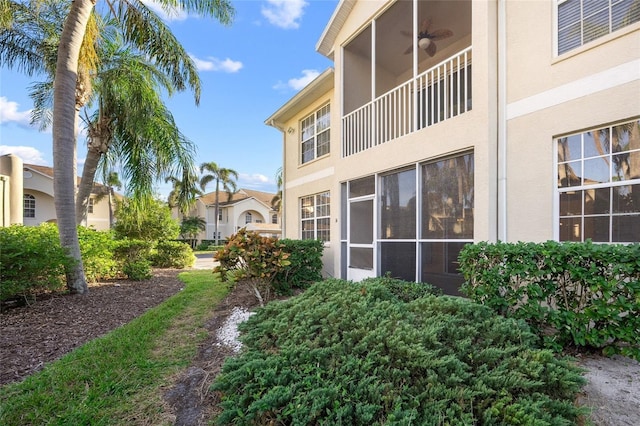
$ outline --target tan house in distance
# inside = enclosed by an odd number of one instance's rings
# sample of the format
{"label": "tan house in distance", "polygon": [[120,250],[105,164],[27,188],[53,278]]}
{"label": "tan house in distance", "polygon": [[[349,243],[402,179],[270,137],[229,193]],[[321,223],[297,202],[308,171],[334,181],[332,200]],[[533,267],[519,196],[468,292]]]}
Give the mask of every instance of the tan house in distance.
{"label": "tan house in distance", "polygon": [[[0,156],[0,226],[8,226],[15,224],[22,224],[26,226],[35,226],[45,222],[56,223],[56,215],[54,203],[53,180],[53,171],[52,167],[24,164],[20,158],[13,154]],[[86,221],[81,225],[99,230],[108,230],[110,226],[110,213],[108,196],[100,197],[101,191],[106,191],[106,187],[95,183],[89,203]]]}
{"label": "tan house in distance", "polygon": [[637,1],[621,0],[594,2],[583,0],[519,1],[432,1],[428,0],[372,1],[340,0],[315,49],[333,61],[334,65],[265,120],[282,133],[284,146],[283,187],[283,236],[287,238],[319,238],[325,241],[325,274],[355,280],[389,273],[395,277],[438,285],[450,294],[457,294],[463,280],[458,271],[457,257],[464,244],[480,241],[582,241],[589,239],[599,243],[640,242],[640,8]]}
{"label": "tan house in distance", "polygon": [[[229,192],[219,191],[218,239],[223,241],[243,228],[254,231],[266,236],[281,237],[280,213],[272,208],[271,201],[276,194],[246,189],[240,189],[229,198]],[[197,240],[215,240],[215,202],[216,196],[215,192],[211,192],[197,198],[195,206],[185,216],[198,216],[206,220],[206,230],[198,235]],[[172,208],[173,218],[181,219],[183,215],[179,213],[177,208]]]}

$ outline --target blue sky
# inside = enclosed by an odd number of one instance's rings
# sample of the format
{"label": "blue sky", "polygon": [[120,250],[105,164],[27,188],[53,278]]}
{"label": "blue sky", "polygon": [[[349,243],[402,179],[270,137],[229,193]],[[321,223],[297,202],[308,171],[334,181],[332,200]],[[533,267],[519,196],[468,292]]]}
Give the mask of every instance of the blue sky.
{"label": "blue sky", "polygon": [[[199,67],[202,87],[200,105],[196,108],[192,92],[182,92],[166,100],[181,131],[197,145],[197,164],[213,161],[222,167],[232,168],[239,173],[238,187],[271,192],[276,190],[274,174],[282,162],[282,134],[263,122],[317,75],[332,65],[331,61],[315,51],[315,47],[339,0],[231,0],[237,12],[231,26],[226,27],[211,18],[199,18],[177,13],[165,20]],[[52,136],[50,131],[41,132],[29,126],[29,114],[33,104],[27,93],[32,82],[44,80],[38,76],[29,78],[7,68],[0,68],[0,155],[15,153],[27,163],[52,166]],[[81,134],[78,141],[78,160],[80,168],[86,153],[85,139]],[[171,188],[162,182],[158,187],[158,193],[164,198]]]}

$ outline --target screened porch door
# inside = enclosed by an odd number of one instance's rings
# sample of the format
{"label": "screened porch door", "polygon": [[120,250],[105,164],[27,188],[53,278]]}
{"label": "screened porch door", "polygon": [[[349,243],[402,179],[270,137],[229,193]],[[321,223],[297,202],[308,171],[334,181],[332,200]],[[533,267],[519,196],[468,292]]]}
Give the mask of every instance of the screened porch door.
{"label": "screened porch door", "polygon": [[355,281],[359,281],[366,278],[376,276],[375,261],[374,228],[374,196],[362,197],[349,201],[349,211],[348,264],[347,279]]}

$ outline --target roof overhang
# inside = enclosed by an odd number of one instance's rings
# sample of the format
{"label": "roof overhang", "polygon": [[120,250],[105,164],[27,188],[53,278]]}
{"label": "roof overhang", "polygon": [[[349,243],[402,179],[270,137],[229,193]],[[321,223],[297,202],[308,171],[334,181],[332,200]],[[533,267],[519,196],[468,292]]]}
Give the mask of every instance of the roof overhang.
{"label": "roof overhang", "polygon": [[332,60],[334,55],[334,47],[335,41],[339,32],[342,28],[345,22],[356,2],[356,0],[341,0],[334,12],[329,22],[325,28],[319,40],[316,45],[316,50],[321,54]]}
{"label": "roof overhang", "polygon": [[284,132],[283,124],[294,117],[297,113],[317,100],[322,95],[334,87],[334,68],[328,68],[281,107],[273,114],[265,120],[265,124],[276,128]]}

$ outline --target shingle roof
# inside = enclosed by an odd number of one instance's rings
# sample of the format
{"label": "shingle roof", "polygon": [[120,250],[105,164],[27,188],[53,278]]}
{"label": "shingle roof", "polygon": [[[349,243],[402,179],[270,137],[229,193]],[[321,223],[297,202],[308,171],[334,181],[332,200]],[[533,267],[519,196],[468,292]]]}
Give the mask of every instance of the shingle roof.
{"label": "shingle roof", "polygon": [[[38,172],[52,179],[54,174],[52,167],[38,165],[28,164],[24,163],[23,166],[24,169],[30,169]],[[98,182],[94,182],[92,193],[98,193],[107,188]],[[78,176],[76,179],[76,184],[79,185],[81,181],[81,177]]]}
{"label": "shingle roof", "polygon": [[[229,201],[229,192],[224,191],[220,191],[219,196],[219,201],[220,205],[228,205],[237,203],[237,202],[251,198],[254,198],[259,201],[268,206],[271,206],[271,201],[276,194],[247,189],[239,189],[237,192],[231,195],[231,199]],[[216,196],[215,192],[211,192],[199,197],[200,201],[207,205],[214,205]]]}

